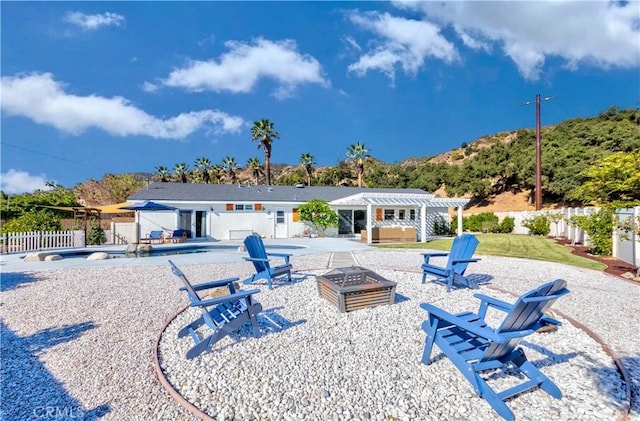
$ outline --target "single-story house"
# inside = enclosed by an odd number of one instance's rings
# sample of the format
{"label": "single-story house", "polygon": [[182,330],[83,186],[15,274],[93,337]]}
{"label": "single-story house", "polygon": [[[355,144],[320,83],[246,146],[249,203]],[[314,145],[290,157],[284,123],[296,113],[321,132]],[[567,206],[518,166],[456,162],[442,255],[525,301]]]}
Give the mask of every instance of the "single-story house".
{"label": "single-story house", "polygon": [[425,241],[428,236],[434,235],[434,225],[443,221],[449,222],[449,208],[457,208],[459,222],[462,216],[462,207],[468,203],[468,199],[450,199],[437,197],[420,189],[407,189],[307,186],[302,185],[284,186],[175,183],[155,182],[127,198],[131,203],[149,201],[175,208],[167,210],[136,210],[138,238],[144,237],[153,230],[164,230],[168,234],[177,229],[186,229],[192,238],[227,240],[241,239],[252,233],[268,238],[290,238],[310,235],[309,226],[299,220],[298,207],[313,199],[326,200],[339,216],[339,227],[325,232],[327,236],[363,236],[369,244],[384,236],[378,230],[394,228],[404,231],[415,238],[402,239],[408,241]]}

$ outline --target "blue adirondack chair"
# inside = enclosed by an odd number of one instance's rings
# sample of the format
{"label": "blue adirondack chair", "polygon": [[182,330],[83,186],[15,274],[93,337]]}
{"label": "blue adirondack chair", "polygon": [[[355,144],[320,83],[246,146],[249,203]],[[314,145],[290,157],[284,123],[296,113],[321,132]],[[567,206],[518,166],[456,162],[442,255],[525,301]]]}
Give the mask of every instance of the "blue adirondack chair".
{"label": "blue adirondack chair", "polygon": [[[268,288],[272,290],[272,281],[277,278],[286,275],[290,283],[291,279],[291,272],[292,266],[289,261],[291,254],[277,253],[267,253],[263,241],[259,236],[254,235],[250,235],[245,238],[244,243],[246,249],[250,257],[244,257],[244,259],[253,263],[256,273],[243,281],[244,284],[249,284],[254,282],[255,280],[263,278],[267,280]],[[272,267],[270,264],[270,257],[276,257],[284,259],[283,264]]]}
{"label": "blue adirondack chair", "polygon": [[[449,253],[443,252],[420,253],[424,256],[424,261],[420,268],[423,270],[422,282],[424,285],[427,275],[435,276],[436,280],[446,282],[447,286],[447,292],[450,292],[453,283],[461,284],[473,289],[478,289],[477,283],[464,275],[469,263],[481,260],[472,258],[478,243],[477,238],[470,234],[464,234],[454,239]],[[430,257],[449,256],[445,267],[436,266],[430,263]]]}
{"label": "blue adirondack chair", "polygon": [[[185,285],[179,289],[187,292],[191,307],[199,307],[203,314],[197,319],[181,329],[178,333],[178,337],[185,337],[188,333],[196,344],[187,351],[186,358],[191,359],[196,357],[205,351],[212,348],[216,343],[226,336],[242,327],[247,322],[251,322],[254,337],[258,337],[260,333],[258,327],[256,315],[262,311],[262,306],[257,302],[253,300],[252,296],[261,291],[257,289],[236,292],[233,282],[239,280],[237,277],[194,285],[191,284],[183,273],[170,259],[169,261],[173,274],[180,278]],[[196,291],[202,291],[227,285],[230,294],[222,297],[205,299],[201,298]],[[202,331],[198,332],[199,328],[206,325],[211,331],[210,335],[202,337]]]}
{"label": "blue adirondack chair", "polygon": [[162,243],[164,241],[163,236],[164,238],[164,232],[161,230],[154,230],[150,232],[148,237],[140,239],[140,243],[151,243],[158,242]]}
{"label": "blue adirondack chair", "polygon": [[[422,324],[427,335],[421,363],[429,364],[432,347],[435,343],[472,385],[477,395],[485,399],[499,415],[508,420],[514,420],[514,415],[504,401],[513,396],[534,388],[539,387],[558,400],[562,395],[558,387],[536,367],[528,361],[524,352],[518,345],[524,337],[533,333],[544,324],[544,314],[557,299],[569,292],[563,279],[557,279],[522,295],[513,305],[481,294],[474,295],[481,300],[478,314],[467,312],[454,315],[432,305],[422,303],[421,307],[429,313],[428,320]],[[496,369],[504,370],[513,369],[519,374],[524,374],[529,380],[500,392],[494,391],[479,373]],[[484,319],[489,306],[505,312],[506,316],[498,328],[493,329],[485,323]]]}

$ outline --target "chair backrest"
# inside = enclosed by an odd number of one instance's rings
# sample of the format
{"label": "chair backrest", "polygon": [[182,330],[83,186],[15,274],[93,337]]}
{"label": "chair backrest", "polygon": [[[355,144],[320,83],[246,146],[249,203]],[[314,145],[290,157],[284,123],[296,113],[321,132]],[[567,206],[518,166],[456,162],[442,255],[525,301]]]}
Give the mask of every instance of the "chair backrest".
{"label": "chair backrest", "polygon": [[[561,279],[556,279],[541,286],[520,296],[509,313],[505,317],[500,326],[496,329],[496,333],[501,333],[514,332],[531,329],[534,330],[539,329],[541,320],[544,316],[544,312],[548,310],[559,297],[568,293],[569,291],[566,287],[566,281]],[[483,361],[495,359],[499,358],[509,353],[518,345],[522,337],[509,340],[499,344],[493,343],[487,348],[482,358]]]}
{"label": "chair backrest", "polygon": [[168,260],[169,265],[170,264],[173,274],[181,279],[188,294],[190,299],[191,303],[196,303],[200,301],[200,298],[186,277],[180,269],[170,260]]}
{"label": "chair backrest", "polygon": [[[268,258],[265,247],[261,237],[254,235],[250,235],[245,238],[244,243],[246,249],[251,258],[269,259]],[[258,273],[266,271],[270,269],[269,261],[253,261],[254,267]]]}
{"label": "chair backrest", "polygon": [[176,229],[178,230],[174,230],[172,234],[172,237],[177,237],[175,238],[186,236],[187,231],[184,229]]}
{"label": "chair backrest", "polygon": [[471,234],[463,234],[463,235],[456,237],[453,241],[449,255],[449,258],[447,264],[447,268],[451,270],[452,266],[454,270],[457,274],[463,275],[469,263],[457,263],[454,268],[452,264],[453,260],[470,259],[473,255],[479,242],[475,236]]}
{"label": "chair backrest", "polygon": [[161,230],[155,230],[150,232],[149,237],[150,238],[154,239],[158,239],[162,238],[163,234],[163,231]]}

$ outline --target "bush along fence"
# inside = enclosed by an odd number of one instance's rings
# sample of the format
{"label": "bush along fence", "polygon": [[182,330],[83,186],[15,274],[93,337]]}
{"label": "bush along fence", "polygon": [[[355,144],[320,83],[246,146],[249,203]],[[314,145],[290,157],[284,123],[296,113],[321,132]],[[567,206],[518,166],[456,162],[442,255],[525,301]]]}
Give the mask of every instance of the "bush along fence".
{"label": "bush along fence", "polygon": [[602,208],[592,208],[563,208],[541,211],[505,212],[497,213],[503,220],[508,217],[513,219],[514,224],[513,233],[520,234],[545,235],[569,240],[574,244],[581,244],[589,247],[593,254],[610,255],[626,262],[636,267],[640,267],[640,207],[622,209]]}
{"label": "bush along fence", "polygon": [[36,251],[50,249],[72,248],[85,247],[85,230],[70,230],[68,231],[55,231],[12,233],[5,233],[0,236],[1,253],[5,254],[10,253]]}

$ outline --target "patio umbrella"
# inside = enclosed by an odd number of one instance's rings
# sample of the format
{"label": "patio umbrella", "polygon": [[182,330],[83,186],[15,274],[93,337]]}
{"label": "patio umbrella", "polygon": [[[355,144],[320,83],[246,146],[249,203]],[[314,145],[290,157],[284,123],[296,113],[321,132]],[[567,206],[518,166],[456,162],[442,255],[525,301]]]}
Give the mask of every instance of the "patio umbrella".
{"label": "patio umbrella", "polygon": [[145,202],[136,203],[131,205],[125,206],[120,207],[120,209],[124,209],[138,211],[144,210],[151,211],[161,211],[174,210],[177,208],[166,205],[150,201],[143,201]]}

